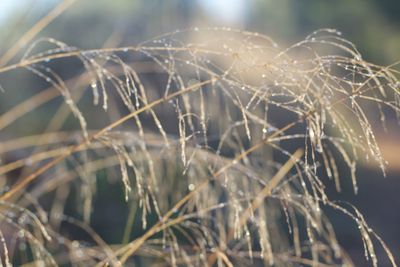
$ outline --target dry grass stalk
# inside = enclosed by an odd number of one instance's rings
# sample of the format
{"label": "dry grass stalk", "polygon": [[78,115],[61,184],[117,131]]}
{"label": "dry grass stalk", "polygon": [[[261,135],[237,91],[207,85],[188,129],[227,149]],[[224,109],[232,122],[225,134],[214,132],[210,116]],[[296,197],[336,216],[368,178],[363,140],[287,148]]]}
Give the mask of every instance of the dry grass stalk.
{"label": "dry grass stalk", "polygon": [[[332,208],[351,218],[358,225],[366,256],[374,267],[379,265],[372,238],[382,245],[393,266],[397,264],[387,246],[372,230],[358,211],[328,200],[321,176],[325,175],[334,181],[337,189],[341,188],[340,182],[349,172],[353,187],[357,193],[356,165],[359,158],[367,156],[378,163],[384,174],[386,163],[380,152],[369,116],[376,108],[383,124],[390,112],[398,116],[400,109],[400,88],[398,63],[388,66],[378,66],[364,61],[354,45],[341,37],[339,32],[329,29],[314,32],[304,40],[283,50],[267,36],[226,28],[201,29],[208,37],[189,44],[184,38],[191,31],[179,31],[164,35],[134,47],[108,48],[84,51],[53,39],[40,39],[31,45],[20,62],[0,67],[2,75],[22,67],[51,86],[0,116],[0,129],[3,133],[16,121],[60,96],[77,123],[77,128],[67,132],[58,131],[67,117],[65,112],[56,112],[52,119],[51,130],[5,140],[0,148],[0,158],[6,158],[24,150],[24,155],[0,166],[2,186],[12,186],[0,196],[2,224],[0,231],[4,263],[59,265],[67,263],[77,265],[120,266],[137,262],[159,265],[207,265],[230,266],[255,264],[281,266],[300,264],[314,266],[351,266],[352,262],[337,242],[333,228],[324,210]],[[126,199],[132,206],[123,242],[115,246],[106,243],[90,226],[93,199],[96,195],[96,179],[102,175],[101,170],[109,176],[120,176]],[[78,58],[83,70],[72,90],[62,73],[56,73],[49,64],[67,58]],[[85,230],[92,239],[91,243],[85,244],[63,237],[59,231],[60,222],[67,222]],[[76,197],[82,205],[82,222],[63,213],[73,184],[81,185]],[[99,110],[104,114],[103,128],[96,130],[87,116],[91,108]],[[129,240],[136,215],[140,217],[143,233],[139,238]],[[137,58],[153,66],[152,79],[140,71]],[[49,209],[42,208],[40,201],[49,197],[54,202]],[[93,105],[89,107],[82,105],[88,101],[86,91],[90,89]],[[52,44],[54,48],[39,52],[42,43]],[[123,107],[124,114],[114,111],[115,107]],[[128,60],[128,55],[137,56],[133,62]],[[282,156],[290,161],[282,166]],[[344,165],[348,167],[344,172],[337,167]],[[13,174],[21,169],[21,176]]]}

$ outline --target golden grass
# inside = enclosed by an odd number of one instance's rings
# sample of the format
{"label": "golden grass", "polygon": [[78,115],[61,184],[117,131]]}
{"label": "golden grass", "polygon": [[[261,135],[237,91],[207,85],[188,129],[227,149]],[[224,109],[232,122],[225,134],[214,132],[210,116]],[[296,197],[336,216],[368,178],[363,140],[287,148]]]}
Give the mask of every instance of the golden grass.
{"label": "golden grass", "polygon": [[[325,191],[324,176],[334,181],[338,190],[348,174],[357,194],[356,167],[360,157],[366,156],[385,172],[386,164],[375,137],[371,116],[378,112],[384,125],[387,116],[397,116],[400,110],[400,87],[398,65],[380,66],[364,61],[353,44],[341,37],[340,33],[329,28],[317,31],[289,48],[280,48],[271,38],[255,33],[224,28],[179,31],[154,38],[137,46],[88,50],[79,49],[50,38],[33,41],[21,61],[6,65],[19,51],[13,47],[2,56],[0,71],[4,76],[21,67],[46,82],[49,86],[0,115],[0,132],[11,131],[14,123],[42,107],[52,108],[49,104],[56,99],[63,99],[63,106],[51,111],[46,130],[22,136],[14,135],[1,143],[0,158],[12,158],[0,165],[1,183],[6,190],[0,195],[1,215],[0,240],[3,246],[2,261],[6,264],[45,265],[120,266],[136,264],[208,266],[239,266],[243,265],[288,266],[296,264],[315,266],[353,266],[351,260],[336,239],[335,231],[325,211],[332,208],[351,218],[358,227],[366,256],[373,266],[379,266],[374,241],[383,247],[392,265],[396,266],[395,259],[384,242],[368,225],[358,210],[330,201]],[[91,226],[93,204],[96,200],[97,182],[102,177],[120,180],[130,207],[123,238],[119,244],[108,244]],[[19,42],[28,43],[49,23],[74,1],[64,1],[22,37]],[[48,66],[66,58],[77,58],[81,64],[65,63],[65,68],[81,68],[83,72],[68,81]],[[60,232],[61,222],[66,222],[84,230],[92,239],[86,243],[69,239]],[[79,211],[75,218],[63,213],[74,195]],[[207,38],[199,37],[194,44],[184,38],[194,32],[203,32]],[[60,130],[70,114],[78,126]],[[44,42],[55,47],[33,54]],[[134,229],[136,217],[140,220],[141,230]],[[129,61],[125,55],[136,55],[138,59]],[[115,37],[110,37],[111,47],[116,46]],[[132,239],[132,232],[141,234]],[[140,70],[145,63],[145,74]],[[70,192],[76,186],[76,194]]]}

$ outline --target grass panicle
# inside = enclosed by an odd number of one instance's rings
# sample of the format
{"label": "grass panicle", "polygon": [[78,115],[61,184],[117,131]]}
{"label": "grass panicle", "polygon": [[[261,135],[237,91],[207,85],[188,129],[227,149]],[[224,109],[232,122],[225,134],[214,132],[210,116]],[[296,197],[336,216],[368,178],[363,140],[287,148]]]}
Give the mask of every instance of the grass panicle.
{"label": "grass panicle", "polygon": [[[383,157],[374,133],[377,126],[373,121],[377,116],[385,128],[386,116],[398,117],[400,110],[400,88],[398,62],[388,66],[379,66],[365,61],[354,45],[332,29],[324,29],[314,32],[301,41],[288,47],[281,47],[269,37],[262,34],[226,28],[197,28],[169,33],[131,47],[83,50],[50,38],[42,38],[32,42],[19,62],[6,64],[16,52],[4,55],[0,69],[2,77],[23,69],[46,84],[47,88],[15,105],[0,116],[0,132],[6,133],[20,119],[45,107],[51,109],[52,116],[44,117],[46,130],[28,131],[26,135],[2,139],[0,149],[0,180],[3,190],[0,199],[2,223],[0,229],[2,261],[5,265],[24,264],[91,266],[146,264],[181,266],[245,266],[249,265],[284,266],[306,265],[313,266],[353,266],[352,262],[337,240],[335,230],[325,211],[332,209],[351,219],[358,228],[366,257],[373,267],[379,264],[375,246],[382,246],[393,267],[397,264],[386,244],[370,227],[356,208],[347,203],[331,201],[327,195],[325,176],[332,180],[339,192],[348,178],[357,194],[357,162],[365,158],[376,163],[384,175],[387,163]],[[117,244],[109,244],[91,227],[94,201],[100,196],[98,180],[105,179],[111,183],[120,182],[129,211],[123,240]],[[60,231],[65,224],[78,228],[90,237],[86,240],[71,240]],[[78,203],[76,219],[65,212],[69,201]],[[67,77],[54,66],[61,65],[66,69],[80,70],[74,77]],[[6,97],[10,88],[4,87],[2,97]],[[140,221],[140,230],[133,229],[136,221]]]}

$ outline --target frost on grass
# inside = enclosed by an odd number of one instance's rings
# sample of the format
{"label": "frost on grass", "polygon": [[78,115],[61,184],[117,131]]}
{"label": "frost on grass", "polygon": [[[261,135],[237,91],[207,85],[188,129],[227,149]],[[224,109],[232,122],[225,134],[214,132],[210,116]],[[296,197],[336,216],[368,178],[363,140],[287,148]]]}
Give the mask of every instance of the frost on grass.
{"label": "frost on grass", "polygon": [[[267,36],[225,28],[210,28],[175,32],[161,36],[136,46],[110,49],[82,50],[52,39],[41,39],[33,43],[19,63],[0,69],[1,74],[17,68],[25,68],[57,90],[79,126],[73,134],[59,131],[65,119],[62,112],[57,112],[47,131],[24,137],[4,141],[0,150],[1,158],[23,149],[25,157],[0,165],[0,176],[11,178],[13,170],[23,168],[21,180],[31,179],[30,186],[16,203],[3,202],[2,216],[5,226],[0,229],[3,262],[8,264],[17,260],[21,252],[26,262],[43,261],[53,264],[69,263],[122,265],[126,262],[163,262],[170,265],[212,265],[225,266],[255,264],[270,266],[287,266],[291,264],[334,266],[353,264],[336,240],[334,229],[324,211],[331,208],[351,218],[359,229],[366,257],[374,267],[378,265],[375,244],[382,245],[392,265],[396,266],[393,257],[383,241],[373,231],[354,207],[330,201],[325,192],[324,175],[332,180],[339,192],[343,179],[350,179],[356,194],[358,189],[356,175],[358,159],[365,158],[377,162],[384,175],[386,165],[374,135],[373,118],[378,117],[384,128],[387,116],[399,116],[400,98],[397,64],[383,67],[366,62],[352,43],[342,38],[339,32],[329,29],[313,32],[305,40],[283,49]],[[125,243],[113,249],[89,227],[93,200],[96,195],[96,178],[104,172],[109,180],[118,177],[124,190],[125,201],[133,207],[125,231]],[[67,58],[76,59],[82,70],[73,89],[50,65]],[[63,237],[57,231],[63,221],[81,228],[91,236],[91,241],[85,243]],[[78,184],[79,194],[75,194],[83,222],[62,214],[73,184]],[[29,229],[6,213],[18,207],[19,211],[30,216],[32,223]],[[142,238],[130,240],[130,232],[135,216],[139,216],[144,233]],[[27,187],[16,182],[2,196],[20,196],[21,190]],[[54,201],[46,211],[37,200],[45,197]],[[8,113],[2,116],[16,120],[25,113],[17,108],[18,114]],[[27,99],[33,111],[45,102]],[[100,115],[92,121],[87,118],[92,108]],[[13,241],[21,230],[25,243]],[[12,237],[4,234],[5,227],[14,229]],[[98,124],[106,126],[100,130],[96,130]],[[53,48],[42,50],[44,44]]]}

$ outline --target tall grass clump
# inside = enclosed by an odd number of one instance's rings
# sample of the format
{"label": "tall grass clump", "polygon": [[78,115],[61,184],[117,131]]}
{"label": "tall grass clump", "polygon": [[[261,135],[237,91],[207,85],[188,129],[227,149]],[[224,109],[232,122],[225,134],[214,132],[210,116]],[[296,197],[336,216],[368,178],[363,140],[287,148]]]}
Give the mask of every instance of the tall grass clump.
{"label": "tall grass clump", "polygon": [[[376,163],[385,175],[386,164],[373,133],[377,126],[372,120],[378,117],[385,128],[386,116],[398,116],[400,109],[400,88],[398,64],[379,66],[365,61],[352,43],[342,37],[338,31],[330,29],[318,30],[292,46],[283,48],[266,35],[227,28],[196,28],[163,35],[135,46],[84,50],[50,38],[42,38],[31,42],[20,61],[3,65],[0,69],[1,80],[19,73],[30,74],[32,80],[48,87],[14,104],[0,116],[0,133],[5,133],[0,146],[1,219],[0,236],[2,265],[51,266],[248,266],[352,266],[352,261],[339,243],[327,212],[350,218],[358,229],[366,258],[372,266],[380,265],[375,246],[383,248],[390,263],[396,267],[395,260],[386,244],[370,227],[356,208],[348,203],[331,201],[325,192],[330,180],[339,192],[348,179],[357,194],[357,162],[366,158]],[[110,232],[123,232],[120,242],[108,242],[93,229],[93,205],[101,197],[107,199],[107,190],[100,194],[99,187],[104,181],[120,183],[125,202],[120,205],[129,207],[123,224],[106,230]],[[7,130],[25,117],[40,116],[40,127],[30,129],[27,135],[10,134]],[[80,240],[65,232],[65,224],[82,231]],[[3,86],[2,99],[15,88]],[[67,210],[74,206],[75,214]]]}

